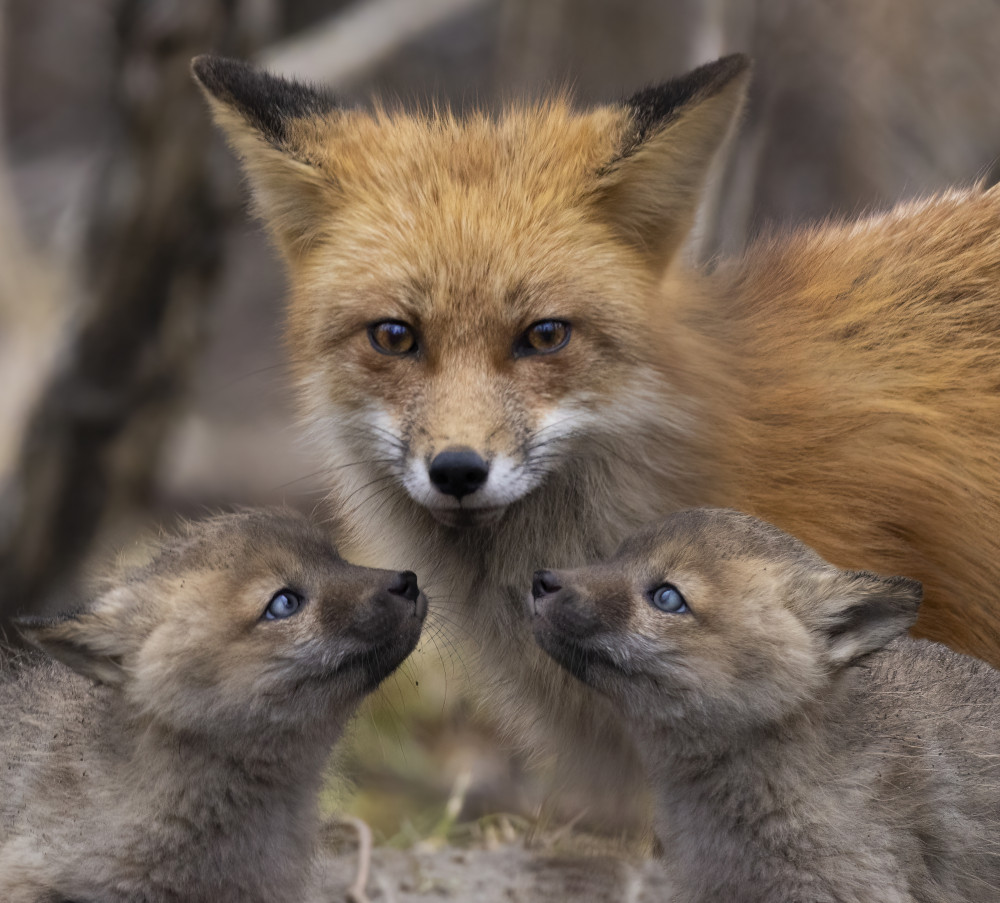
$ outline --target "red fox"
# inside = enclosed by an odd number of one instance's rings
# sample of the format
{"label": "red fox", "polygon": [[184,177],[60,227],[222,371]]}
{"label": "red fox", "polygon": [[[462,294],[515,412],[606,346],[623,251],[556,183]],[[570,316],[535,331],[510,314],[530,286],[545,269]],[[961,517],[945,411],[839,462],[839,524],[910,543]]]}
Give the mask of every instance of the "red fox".
{"label": "red fox", "polygon": [[583,569],[537,572],[532,586],[535,639],[566,669],[613,700],[634,735],[654,791],[657,830],[677,903],[802,903],[953,901],[994,903],[1000,884],[1000,863],[995,846],[1000,833],[1000,671],[935,644],[901,637],[917,617],[922,587],[914,580],[836,569],[794,538],[756,519],[726,509],[696,509],[675,514],[628,538],[614,557]]}
{"label": "red fox", "polygon": [[565,744],[618,758],[631,749],[609,704],[556,667],[532,641],[525,600],[531,573],[540,566],[570,567],[608,554],[637,526],[680,508],[707,505],[739,507],[801,537],[830,561],[918,578],[927,590],[915,632],[1000,664],[1000,293],[1000,190],[967,189],[842,225],[831,224],[759,241],[745,256],[706,273],[687,265],[683,252],[711,161],[738,119],[749,76],[749,61],[734,54],[616,104],[578,113],[564,97],[491,115],[342,109],[330,93],[285,80],[238,62],[202,56],[193,66],[217,119],[243,161],[258,209],[285,261],[290,279],[288,337],[306,425],[325,451],[330,483],[343,504],[350,553],[415,569],[431,578],[430,592],[474,644],[496,709],[508,712],[530,744],[532,723],[562,733]]}

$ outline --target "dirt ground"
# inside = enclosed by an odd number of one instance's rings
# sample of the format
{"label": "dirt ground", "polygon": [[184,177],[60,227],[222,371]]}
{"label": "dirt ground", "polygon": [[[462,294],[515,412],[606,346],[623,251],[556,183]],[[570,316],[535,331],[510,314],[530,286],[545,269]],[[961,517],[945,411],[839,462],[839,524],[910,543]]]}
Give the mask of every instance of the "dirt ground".
{"label": "dirt ground", "polygon": [[[528,903],[532,901],[579,901],[583,903],[662,903],[670,899],[669,886],[659,864],[650,860],[634,862],[608,856],[578,856],[542,853],[528,849],[520,842],[489,850],[469,850],[450,848],[435,850],[397,850],[379,847],[373,851],[366,895],[370,902],[409,903],[452,900],[479,903]],[[357,852],[326,856],[320,863],[322,877],[316,903],[348,901],[347,891],[355,877],[358,864]]]}

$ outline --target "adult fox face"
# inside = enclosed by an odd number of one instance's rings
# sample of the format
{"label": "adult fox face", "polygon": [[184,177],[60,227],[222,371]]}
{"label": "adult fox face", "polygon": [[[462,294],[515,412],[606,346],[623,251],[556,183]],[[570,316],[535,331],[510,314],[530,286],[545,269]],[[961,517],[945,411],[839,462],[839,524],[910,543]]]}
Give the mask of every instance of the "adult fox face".
{"label": "adult fox face", "polygon": [[578,115],[563,101],[460,120],[447,113],[412,115],[341,110],[329,94],[273,77],[238,62],[200,57],[193,70],[245,164],[259,209],[287,263],[292,284],[288,337],[309,424],[328,451],[332,472],[347,486],[401,487],[440,521],[451,526],[485,525],[579,455],[621,441],[645,419],[663,416],[661,376],[670,342],[662,338],[668,312],[656,288],[690,228],[705,173],[745,95],[747,59],[733,55],[616,106]]}

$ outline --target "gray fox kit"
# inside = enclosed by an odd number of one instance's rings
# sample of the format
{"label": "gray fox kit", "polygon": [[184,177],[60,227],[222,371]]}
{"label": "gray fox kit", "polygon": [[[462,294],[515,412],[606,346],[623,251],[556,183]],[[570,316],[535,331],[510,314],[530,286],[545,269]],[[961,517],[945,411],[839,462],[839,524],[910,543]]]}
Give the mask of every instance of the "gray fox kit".
{"label": "gray fox kit", "polygon": [[922,588],[915,580],[839,569],[787,534],[759,520],[723,508],[680,512],[626,540],[614,558],[588,568],[536,572],[532,592],[534,634],[544,650],[575,676],[608,697],[623,714],[646,766],[654,797],[657,833],[677,887],[676,903],[854,903],[918,901],[997,901],[1000,885],[1000,672],[937,644],[902,637],[916,619]]}
{"label": "gray fox kit", "polygon": [[109,903],[301,901],[307,891],[317,819],[316,800],[328,755],[358,703],[401,663],[417,644],[427,605],[412,573],[371,570],[343,562],[321,531],[300,515],[281,509],[221,515],[192,525],[165,543],[152,560],[106,579],[88,610],[60,619],[22,619],[20,631],[56,661],[29,652],[0,673],[0,714],[6,727],[0,746],[0,898],[6,903],[70,900]]}

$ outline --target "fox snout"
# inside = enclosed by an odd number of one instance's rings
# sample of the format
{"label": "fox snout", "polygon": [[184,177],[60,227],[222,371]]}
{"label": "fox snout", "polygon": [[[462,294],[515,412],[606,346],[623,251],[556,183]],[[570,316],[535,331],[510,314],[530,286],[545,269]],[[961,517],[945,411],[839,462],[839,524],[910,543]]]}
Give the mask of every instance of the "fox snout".
{"label": "fox snout", "polygon": [[426,596],[420,591],[415,574],[409,571],[393,572],[375,571],[379,576],[376,587],[363,596],[351,612],[343,634],[350,644],[338,667],[341,671],[358,667],[364,676],[361,688],[366,692],[370,691],[394,671],[415,648],[419,640],[428,605]]}
{"label": "fox snout", "polygon": [[418,586],[416,575],[409,570],[388,574],[382,583],[356,613],[351,633],[358,638],[375,645],[391,641],[398,630],[406,631],[416,620],[418,628],[427,613],[427,599]]}
{"label": "fox snout", "polygon": [[386,588],[386,592],[393,596],[405,599],[411,602],[417,602],[421,595],[417,581],[416,575],[411,571],[402,571],[394,575]]}
{"label": "fox snout", "polygon": [[428,476],[434,487],[441,493],[460,500],[476,491],[485,485],[489,477],[489,464],[473,449],[466,447],[457,447],[443,450],[433,458],[428,468]]}
{"label": "fox snout", "polygon": [[614,674],[620,666],[613,651],[619,644],[619,636],[613,624],[608,623],[600,593],[594,594],[571,578],[573,574],[542,570],[535,573],[532,584],[532,627],[536,642],[547,654],[578,679],[600,690],[607,690],[608,674]]}
{"label": "fox snout", "polygon": [[393,611],[403,618],[414,617],[423,620],[427,610],[427,599],[419,588],[416,575],[411,571],[400,571],[390,577],[384,588],[376,596],[373,604],[375,608],[381,606]]}
{"label": "fox snout", "polygon": [[535,571],[532,584],[532,603],[536,635],[541,631],[551,634],[556,634],[568,641],[580,641],[599,633],[604,627],[600,614],[593,601],[572,584],[566,576],[550,570]]}
{"label": "fox snout", "polygon": [[412,571],[403,571],[396,574],[385,588],[385,594],[390,599],[389,604],[398,608],[402,609],[402,616],[415,618],[422,622],[426,615],[428,606],[427,598],[419,588],[416,576]]}
{"label": "fox snout", "polygon": [[451,445],[440,450],[413,457],[403,481],[411,496],[431,512],[437,520],[451,527],[483,526],[494,521],[509,504],[530,488],[525,481],[525,468],[511,456],[503,454],[484,454],[469,445]]}

